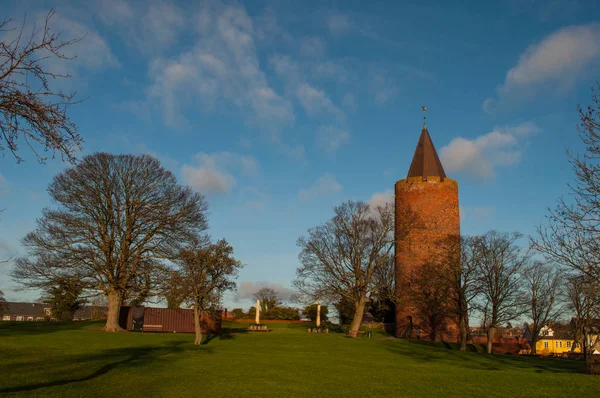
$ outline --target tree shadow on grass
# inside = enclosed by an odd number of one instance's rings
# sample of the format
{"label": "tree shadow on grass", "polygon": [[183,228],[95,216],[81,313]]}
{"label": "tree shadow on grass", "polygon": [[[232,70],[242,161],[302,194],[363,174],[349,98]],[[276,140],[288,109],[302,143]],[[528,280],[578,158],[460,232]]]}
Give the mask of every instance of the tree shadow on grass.
{"label": "tree shadow on grass", "polygon": [[38,322],[25,321],[21,322],[0,322],[0,337],[4,336],[19,335],[34,335],[47,334],[64,331],[85,329],[90,328],[102,328],[105,322],[106,321],[84,321],[62,322]]}
{"label": "tree shadow on grass", "polygon": [[[110,361],[102,365],[88,374],[83,376],[66,378],[44,382],[6,388],[0,389],[0,394],[22,392],[34,391],[45,388],[62,386],[92,380],[108,373],[116,369],[132,368],[138,366],[146,366],[150,363],[163,361],[170,362],[165,356],[173,354],[178,354],[196,349],[189,347],[189,342],[179,341],[174,341],[164,345],[158,346],[147,346],[118,348],[105,350],[98,354],[92,354],[80,356],[71,356],[58,363],[53,364],[54,369],[60,369],[76,363],[81,365],[78,369],[92,369],[105,362]],[[201,351],[211,353],[213,348],[205,348]],[[186,344],[189,348],[181,347]],[[61,376],[65,373],[61,371]]]}
{"label": "tree shadow on grass", "polygon": [[387,349],[395,354],[409,357],[420,362],[432,362],[447,363],[452,366],[456,366],[471,369],[499,370],[508,369],[533,369],[538,373],[584,373],[584,363],[580,361],[510,355],[491,355],[479,353],[475,346],[466,352],[459,351],[455,344],[417,340],[401,340],[387,345]]}

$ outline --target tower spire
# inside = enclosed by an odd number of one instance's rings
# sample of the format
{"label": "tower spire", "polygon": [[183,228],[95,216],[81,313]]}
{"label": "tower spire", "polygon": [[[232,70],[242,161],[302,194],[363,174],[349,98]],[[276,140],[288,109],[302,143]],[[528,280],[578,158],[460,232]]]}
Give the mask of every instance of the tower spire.
{"label": "tower spire", "polygon": [[426,114],[427,108],[426,106],[422,106],[423,114],[423,128],[426,128]]}
{"label": "tower spire", "polygon": [[428,177],[439,177],[442,182],[446,176],[446,175],[427,128],[426,123],[426,107],[422,105],[424,123],[408,174],[406,178],[415,177],[422,177],[423,180],[427,180]]}

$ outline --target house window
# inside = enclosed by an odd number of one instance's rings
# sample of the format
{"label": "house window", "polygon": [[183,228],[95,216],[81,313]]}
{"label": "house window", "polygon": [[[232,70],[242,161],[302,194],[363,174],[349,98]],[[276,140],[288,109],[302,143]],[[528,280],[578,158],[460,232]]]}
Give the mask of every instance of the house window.
{"label": "house window", "polygon": [[562,341],[559,342],[560,348],[564,347],[563,346]]}
{"label": "house window", "polygon": [[16,319],[16,321],[23,321],[23,316],[17,316]]}
{"label": "house window", "polygon": [[566,347],[569,348],[571,347],[571,342],[569,341],[566,342]]}
{"label": "house window", "polygon": [[557,348],[559,347],[559,343],[557,342],[555,342],[556,349]]}
{"label": "house window", "polygon": [[545,341],[544,344],[544,348],[549,348],[549,344],[548,341]]}
{"label": "house window", "polygon": [[11,318],[10,315],[4,315],[3,318],[4,321],[10,321]]}

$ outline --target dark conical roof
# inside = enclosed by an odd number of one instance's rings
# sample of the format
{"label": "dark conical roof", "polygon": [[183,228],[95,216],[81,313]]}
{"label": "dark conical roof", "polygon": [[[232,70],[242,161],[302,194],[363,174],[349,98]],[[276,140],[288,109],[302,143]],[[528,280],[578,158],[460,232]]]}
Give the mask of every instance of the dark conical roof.
{"label": "dark conical roof", "polygon": [[439,177],[442,181],[446,176],[443,167],[434,146],[426,126],[424,125],[418,142],[410,168],[408,173],[407,178],[414,177],[421,177],[425,180],[429,177]]}

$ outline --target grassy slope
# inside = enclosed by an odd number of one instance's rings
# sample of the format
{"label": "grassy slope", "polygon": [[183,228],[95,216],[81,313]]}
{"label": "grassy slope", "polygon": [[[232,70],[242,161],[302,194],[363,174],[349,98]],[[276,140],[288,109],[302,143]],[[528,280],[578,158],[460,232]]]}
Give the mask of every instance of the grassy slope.
{"label": "grassy slope", "polygon": [[68,325],[50,324],[0,323],[0,394],[59,396],[193,396],[215,397],[224,396],[363,396],[484,396],[488,397],[539,396],[600,396],[600,386],[596,378],[581,374],[581,362],[466,353],[409,341],[377,338],[369,339],[349,339],[337,334],[307,334],[301,325],[272,325],[276,330],[270,333],[232,334],[213,339],[200,347],[193,347],[193,336],[182,334],[119,333],[110,334],[95,330],[103,326],[98,323],[83,322]]}

